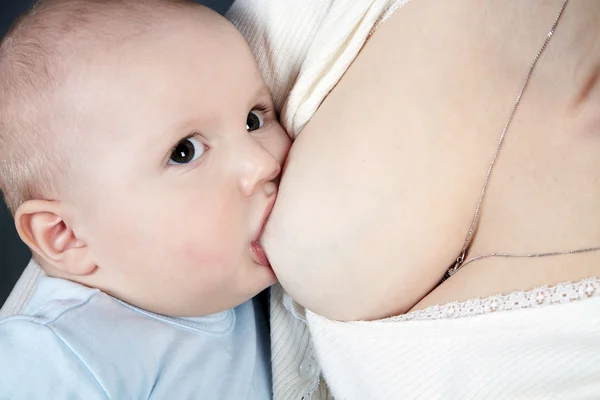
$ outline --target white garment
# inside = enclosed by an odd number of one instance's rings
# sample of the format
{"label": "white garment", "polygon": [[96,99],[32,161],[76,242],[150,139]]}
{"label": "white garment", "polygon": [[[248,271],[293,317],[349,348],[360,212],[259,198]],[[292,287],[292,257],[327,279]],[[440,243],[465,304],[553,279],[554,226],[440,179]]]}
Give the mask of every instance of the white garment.
{"label": "white garment", "polygon": [[454,303],[387,320],[344,323],[331,321],[307,311],[307,318],[315,351],[328,385],[336,399],[358,400],[367,399],[567,399],[600,399],[600,281],[595,278],[575,284],[562,284],[555,287],[460,303]]}

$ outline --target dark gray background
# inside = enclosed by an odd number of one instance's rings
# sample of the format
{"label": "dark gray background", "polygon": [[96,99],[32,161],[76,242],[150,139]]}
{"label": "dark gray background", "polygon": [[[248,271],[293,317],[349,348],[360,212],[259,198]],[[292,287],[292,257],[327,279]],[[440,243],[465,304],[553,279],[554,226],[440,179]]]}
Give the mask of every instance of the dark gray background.
{"label": "dark gray background", "polygon": [[[30,256],[29,250],[19,239],[14,228],[13,220],[5,206],[3,201],[0,201],[0,304],[3,304],[11,289],[16,282],[29,260]],[[3,36],[18,16],[33,4],[34,0],[0,0],[0,36]],[[234,0],[197,0],[199,3],[204,4],[212,8],[221,13],[225,13]]]}

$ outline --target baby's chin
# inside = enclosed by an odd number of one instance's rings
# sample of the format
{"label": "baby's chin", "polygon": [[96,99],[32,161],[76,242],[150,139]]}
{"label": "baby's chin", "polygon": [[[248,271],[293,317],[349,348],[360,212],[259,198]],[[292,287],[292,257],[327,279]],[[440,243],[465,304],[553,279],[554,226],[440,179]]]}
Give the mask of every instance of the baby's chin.
{"label": "baby's chin", "polygon": [[[226,296],[221,297],[216,303],[213,298],[212,303],[214,306],[209,314],[221,312],[236,307],[249,301],[276,283],[277,283],[277,278],[274,272],[270,266],[261,265],[253,263],[248,270],[247,277],[238,281],[242,284],[236,287],[234,282],[230,285],[237,290],[229,292]],[[206,299],[207,304],[211,304],[211,299]]]}
{"label": "baby's chin", "polygon": [[277,280],[271,268],[260,265],[250,265],[243,277],[221,281],[205,288],[199,287],[195,290],[189,285],[184,284],[179,287],[172,286],[168,288],[161,287],[154,291],[148,289],[148,287],[140,288],[127,287],[113,288],[104,287],[100,289],[104,292],[127,303],[144,310],[161,315],[184,318],[191,317],[198,317],[220,313],[236,307],[247,302],[274,284]]}
{"label": "baby's chin", "polygon": [[263,291],[267,289],[279,281],[274,271],[270,265],[262,265],[256,264],[257,284],[256,288],[250,292],[248,297],[249,299],[257,295]]}

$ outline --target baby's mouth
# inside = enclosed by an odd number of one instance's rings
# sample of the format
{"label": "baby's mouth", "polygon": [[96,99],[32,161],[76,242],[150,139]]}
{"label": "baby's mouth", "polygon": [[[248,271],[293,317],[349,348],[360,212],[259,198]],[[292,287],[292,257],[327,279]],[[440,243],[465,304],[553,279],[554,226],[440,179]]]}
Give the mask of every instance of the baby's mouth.
{"label": "baby's mouth", "polygon": [[274,206],[275,198],[274,198],[267,207],[264,214],[263,219],[256,237],[250,246],[254,257],[254,261],[261,265],[270,266],[268,258],[265,251],[260,242],[264,232],[267,221],[270,216]]}
{"label": "baby's mouth", "polygon": [[251,248],[253,255],[254,261],[258,264],[265,266],[270,267],[270,264],[266,254],[262,246],[258,242],[254,242],[251,244]]}

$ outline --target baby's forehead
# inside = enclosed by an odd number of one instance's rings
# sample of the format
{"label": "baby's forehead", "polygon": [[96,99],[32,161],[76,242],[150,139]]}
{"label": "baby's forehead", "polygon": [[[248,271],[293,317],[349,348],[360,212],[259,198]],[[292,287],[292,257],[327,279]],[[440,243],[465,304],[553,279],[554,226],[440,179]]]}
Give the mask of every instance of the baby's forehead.
{"label": "baby's forehead", "polygon": [[165,36],[191,30],[192,25],[196,31],[204,30],[209,33],[223,26],[223,18],[192,1],[178,0],[131,0],[127,1],[119,0],[92,1],[80,0],[48,0],[39,2],[33,10],[19,21],[8,35],[8,39],[4,41],[5,55],[21,60],[29,67],[35,67],[42,63],[47,68],[63,69],[72,64],[72,60],[89,55],[95,55],[111,48],[133,43],[143,45],[142,37],[152,34]]}
{"label": "baby's forehead", "polygon": [[[221,16],[197,4],[182,6],[185,2],[163,0],[147,1],[106,1],[98,2],[66,0],[46,3],[65,6],[38,9],[14,35],[12,57],[23,58],[27,68],[17,72],[24,78],[14,80],[32,82],[29,88],[31,93],[46,93],[46,104],[49,96],[56,107],[52,110],[53,118],[72,119],[107,118],[103,106],[112,106],[120,101],[135,104],[145,101],[149,85],[168,84],[180,75],[187,75],[190,81],[208,96],[223,96],[231,91],[226,89],[251,83],[264,87],[262,78],[247,43],[239,32]],[[145,76],[145,82],[137,79],[141,75]],[[179,90],[174,83],[172,90]],[[160,92],[156,96],[160,102]]]}
{"label": "baby's forehead", "polygon": [[[127,1],[106,1],[96,2],[76,0],[43,1],[13,32],[4,52],[7,64],[24,66],[7,69],[16,76],[11,80],[16,83],[30,82],[22,85],[31,92],[60,91],[72,95],[77,86],[85,87],[100,77],[102,71],[115,64],[115,56],[124,68],[145,61],[126,56],[129,54],[146,52],[167,53],[170,47],[176,46],[180,48],[179,60],[169,61],[185,63],[185,51],[190,55],[208,53],[208,47],[217,48],[206,60],[206,64],[217,64],[221,61],[242,64],[250,52],[245,41],[232,25],[215,13],[192,2],[163,0]],[[156,66],[156,72],[160,74],[160,67]]]}

